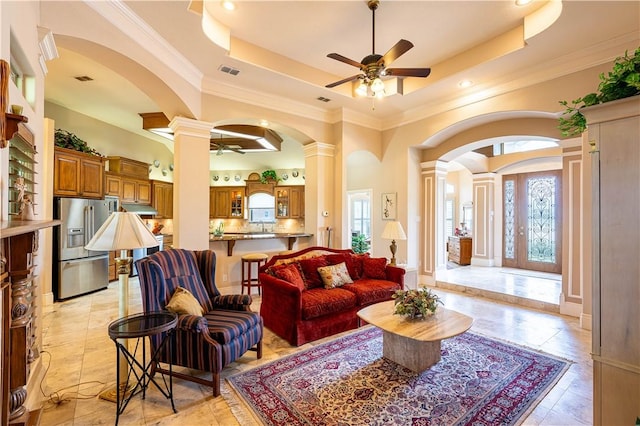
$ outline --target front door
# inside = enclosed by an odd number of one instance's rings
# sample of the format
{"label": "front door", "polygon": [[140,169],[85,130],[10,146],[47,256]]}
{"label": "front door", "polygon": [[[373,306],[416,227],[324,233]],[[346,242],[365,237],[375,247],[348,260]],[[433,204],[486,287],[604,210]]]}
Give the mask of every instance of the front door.
{"label": "front door", "polygon": [[561,273],[561,258],[562,254],[561,245],[562,230],[561,197],[562,193],[561,180],[561,171],[552,171],[507,175],[503,176],[503,266],[544,272]]}

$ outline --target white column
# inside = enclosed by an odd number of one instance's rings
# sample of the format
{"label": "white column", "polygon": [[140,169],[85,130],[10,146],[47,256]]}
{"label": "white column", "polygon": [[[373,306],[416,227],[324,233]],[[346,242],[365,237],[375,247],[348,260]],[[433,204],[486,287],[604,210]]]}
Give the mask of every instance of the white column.
{"label": "white column", "polygon": [[423,255],[420,267],[419,274],[424,276],[425,284],[435,284],[436,270],[446,268],[446,249],[444,220],[445,214],[446,176],[447,172],[446,163],[441,161],[421,162],[423,190],[423,201],[422,242],[421,246]]}
{"label": "white column", "polygon": [[[315,142],[304,146],[305,162],[305,231],[314,234],[314,245],[327,246],[329,234],[326,227],[334,228],[340,213],[334,209],[334,187],[335,183],[333,170],[335,147],[325,143]],[[340,248],[341,243],[336,233],[332,231],[330,245]]]}
{"label": "white column", "polygon": [[176,116],[169,124],[174,133],[174,163],[173,214],[174,246],[181,248],[193,250],[204,250],[209,248],[209,180],[210,136],[211,123]]}

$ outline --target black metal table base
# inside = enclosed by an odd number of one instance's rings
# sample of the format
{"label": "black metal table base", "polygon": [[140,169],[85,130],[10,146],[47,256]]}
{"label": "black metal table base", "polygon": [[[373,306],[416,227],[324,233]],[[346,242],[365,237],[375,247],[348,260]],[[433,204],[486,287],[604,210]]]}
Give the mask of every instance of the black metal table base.
{"label": "black metal table base", "polygon": [[[127,362],[127,366],[128,370],[126,383],[117,383],[117,408],[116,425],[118,424],[119,416],[123,413],[131,399],[142,391],[142,399],[146,399],[146,390],[152,382],[160,392],[167,398],[171,400],[171,405],[174,413],[177,413],[173,399],[172,376],[172,364],[169,364],[169,374],[168,383],[164,375],[160,374],[162,377],[163,387],[158,383],[155,376],[154,364],[158,363],[158,356],[169,339],[174,337],[171,330],[158,349],[153,353],[150,361],[146,364],[146,347],[143,336],[137,339],[133,353],[129,352],[127,346],[120,342],[116,341],[118,355],[123,355]],[[142,363],[140,363],[136,357],[138,350],[142,345]],[[117,377],[120,378],[120,358],[122,357],[118,356],[117,367]],[[135,384],[131,389],[131,379],[133,375],[135,378]],[[171,352],[171,345],[169,345],[169,352]]]}

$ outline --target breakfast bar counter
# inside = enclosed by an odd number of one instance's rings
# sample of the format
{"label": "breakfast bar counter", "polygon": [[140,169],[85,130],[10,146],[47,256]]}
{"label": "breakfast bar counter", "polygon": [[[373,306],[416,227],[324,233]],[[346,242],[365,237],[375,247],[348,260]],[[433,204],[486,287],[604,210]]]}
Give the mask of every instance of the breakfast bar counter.
{"label": "breakfast bar counter", "polygon": [[254,232],[250,232],[246,233],[225,233],[219,237],[211,233],[209,238],[210,242],[218,241],[227,243],[227,255],[232,256],[234,247],[237,241],[245,241],[271,239],[287,239],[287,250],[292,250],[297,238],[312,237],[314,234],[306,233],[284,233]]}

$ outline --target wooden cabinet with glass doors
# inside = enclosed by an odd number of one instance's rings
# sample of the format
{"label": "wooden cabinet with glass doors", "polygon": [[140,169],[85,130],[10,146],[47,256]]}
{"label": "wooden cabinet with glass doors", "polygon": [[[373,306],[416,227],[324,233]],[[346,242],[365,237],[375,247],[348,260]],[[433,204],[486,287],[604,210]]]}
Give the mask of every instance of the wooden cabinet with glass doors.
{"label": "wooden cabinet with glass doors", "polygon": [[245,187],[210,187],[210,218],[244,218],[244,209]]}
{"label": "wooden cabinet with glass doors", "polygon": [[289,218],[304,218],[304,186],[288,186],[286,187],[276,187],[275,194],[276,214],[276,218],[280,219]]}

